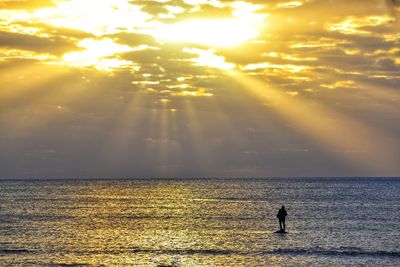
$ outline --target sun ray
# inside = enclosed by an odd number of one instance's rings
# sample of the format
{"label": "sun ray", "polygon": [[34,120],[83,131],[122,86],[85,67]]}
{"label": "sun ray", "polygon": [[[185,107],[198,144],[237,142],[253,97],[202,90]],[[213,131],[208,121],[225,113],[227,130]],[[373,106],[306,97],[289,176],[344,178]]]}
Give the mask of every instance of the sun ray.
{"label": "sun ray", "polygon": [[350,160],[368,172],[368,169],[374,173],[385,171],[386,168],[394,169],[398,160],[398,156],[390,141],[394,139],[378,130],[367,127],[360,122],[344,116],[337,112],[322,106],[318,103],[309,101],[303,98],[289,97],[283,92],[269,84],[266,83],[261,80],[253,78],[244,73],[236,71],[230,71],[230,75],[254,94],[259,97],[261,101],[269,101],[268,106],[273,108],[280,115],[286,119],[305,135],[317,142],[339,156]]}
{"label": "sun ray", "polygon": [[[136,90],[132,95],[130,100],[123,104],[125,106],[114,125],[111,129],[113,129],[112,137],[110,138],[109,142],[106,146],[108,147],[108,162],[110,162],[110,167],[117,170],[122,166],[128,163],[133,159],[121,155],[129,154],[128,151],[132,149],[132,145],[144,140],[140,140],[141,136],[139,131],[142,127],[146,127],[145,122],[145,115],[143,111],[144,92],[141,90]],[[125,101],[125,99],[121,99],[121,101]]]}
{"label": "sun ray", "polygon": [[[45,84],[53,81],[63,76],[68,74],[68,71],[53,68],[45,64],[28,62],[27,63],[17,64],[13,66],[5,66],[4,69],[0,73],[0,82],[2,86],[2,90],[0,92],[0,100],[3,104],[1,105],[12,105],[13,101],[18,101],[18,99],[28,99],[40,93],[43,89]],[[43,73],[47,73],[47,75],[42,75]]]}
{"label": "sun ray", "polygon": [[[209,141],[206,137],[204,126],[202,122],[199,114],[199,110],[196,109],[192,99],[188,98],[184,99],[183,108],[184,119],[186,123],[184,129],[180,130],[188,133],[187,140],[186,149],[183,153],[184,159],[188,161],[186,164],[189,166],[193,166],[190,172],[194,172],[198,175],[210,173],[213,168],[215,164],[215,160],[214,155],[210,153],[210,149],[208,145]],[[186,153],[190,153],[189,155]]]}
{"label": "sun ray", "polygon": [[70,106],[77,107],[88,104],[88,99],[102,93],[90,86],[90,81],[100,77],[95,73],[87,73],[86,77],[82,75],[79,79],[76,79],[77,74],[73,69],[67,72],[63,71],[61,75],[54,75],[50,72],[47,73],[50,78],[44,83],[39,83],[34,86],[24,88],[32,92],[31,94],[27,94],[17,97],[13,100],[8,100],[6,103],[11,106],[3,116],[12,117],[13,119],[6,132],[11,136],[18,137],[30,136],[44,128],[49,124],[54,122],[64,115],[74,114],[74,109]]}

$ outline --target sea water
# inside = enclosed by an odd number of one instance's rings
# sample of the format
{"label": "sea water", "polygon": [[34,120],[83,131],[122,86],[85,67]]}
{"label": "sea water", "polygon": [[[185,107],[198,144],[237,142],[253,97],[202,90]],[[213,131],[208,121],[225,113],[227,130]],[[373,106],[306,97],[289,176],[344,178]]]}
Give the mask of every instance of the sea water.
{"label": "sea water", "polygon": [[[0,266],[22,265],[89,266],[290,266],[361,266],[400,266],[400,179],[392,178],[303,178],[278,178],[272,179],[245,179],[91,180],[60,180],[0,181]],[[281,205],[285,205],[288,213],[287,222],[287,234],[274,234],[279,227],[276,215]]]}

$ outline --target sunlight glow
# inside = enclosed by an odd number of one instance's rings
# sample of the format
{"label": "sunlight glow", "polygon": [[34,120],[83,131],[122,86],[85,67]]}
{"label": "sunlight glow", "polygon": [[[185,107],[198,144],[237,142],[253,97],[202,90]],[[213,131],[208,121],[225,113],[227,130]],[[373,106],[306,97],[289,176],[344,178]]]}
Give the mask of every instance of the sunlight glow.
{"label": "sunlight glow", "polygon": [[350,17],[338,23],[327,24],[327,29],[331,31],[336,31],[345,34],[371,35],[372,33],[369,27],[375,27],[387,24],[393,21],[392,17],[386,15],[384,16],[369,16],[360,18]]}
{"label": "sunlight glow", "polygon": [[216,7],[224,7],[224,4],[217,0],[184,0],[185,4],[192,5],[200,5],[207,4]]}
{"label": "sunlight glow", "polygon": [[179,91],[181,92],[172,93],[173,96],[185,96],[198,97],[202,97],[213,96],[213,94],[206,91],[206,90],[202,88],[197,90],[191,91],[187,90]]}
{"label": "sunlight glow", "polygon": [[250,64],[245,66],[241,69],[248,71],[248,70],[267,69],[281,70],[287,72],[294,73],[298,73],[308,69],[310,68],[307,66],[302,65],[282,64],[272,64],[268,62],[262,62],[264,63],[260,63]]}
{"label": "sunlight glow", "polygon": [[197,54],[198,56],[197,58],[193,58],[190,60],[196,64],[196,65],[201,66],[206,66],[215,68],[223,70],[226,70],[231,69],[235,67],[235,64],[230,63],[226,62],[224,57],[222,56],[215,55],[215,51],[213,50],[205,50],[194,48],[184,48],[183,51],[189,53],[193,54]]}
{"label": "sunlight glow", "polygon": [[292,8],[297,7],[303,5],[303,3],[299,1],[293,1],[289,2],[283,3],[278,4],[278,7],[283,8]]}
{"label": "sunlight glow", "polygon": [[205,19],[189,20],[172,24],[162,24],[154,30],[152,31],[152,35],[162,41],[173,42],[194,43],[220,47],[232,47],[243,43],[259,36],[261,25],[267,16],[266,14],[258,14],[254,12],[261,8],[259,6],[241,2],[233,2],[232,6],[234,10],[232,12],[233,18],[229,19]]}
{"label": "sunlight glow", "polygon": [[136,50],[141,50],[146,48],[144,47],[140,47],[135,49],[128,46],[118,44],[109,39],[96,40],[94,39],[84,39],[77,44],[85,50],[65,54],[63,57],[62,63],[72,66],[83,67],[95,66],[97,69],[102,70],[108,71],[115,68],[119,68],[129,66],[134,64],[130,61],[114,58],[106,58],[115,54],[120,53]]}
{"label": "sunlight glow", "polygon": [[45,53],[37,53],[30,51],[18,49],[6,49],[2,48],[1,50],[0,48],[0,62],[15,58],[28,59],[34,59],[44,61],[54,60],[56,56]]}
{"label": "sunlight glow", "polygon": [[242,22],[238,20],[195,20],[174,24],[161,26],[155,33],[156,38],[164,41],[177,42],[197,43],[212,46],[228,47],[237,45],[254,38],[258,37],[258,32],[256,28],[249,24],[242,24]]}
{"label": "sunlight glow", "polygon": [[346,80],[344,81],[337,81],[333,83],[327,84],[322,84],[319,86],[330,89],[345,88],[357,88],[357,86],[355,82],[351,80]]}
{"label": "sunlight glow", "polygon": [[88,0],[82,1],[78,0],[62,1],[58,0],[56,8],[49,8],[38,10],[32,14],[32,20],[36,20],[59,27],[64,27],[86,31],[96,35],[109,34],[117,32],[123,29],[128,29],[140,26],[144,26],[147,20],[151,18],[152,16],[139,10],[141,7],[130,4],[127,0],[122,0],[107,1],[99,0]]}

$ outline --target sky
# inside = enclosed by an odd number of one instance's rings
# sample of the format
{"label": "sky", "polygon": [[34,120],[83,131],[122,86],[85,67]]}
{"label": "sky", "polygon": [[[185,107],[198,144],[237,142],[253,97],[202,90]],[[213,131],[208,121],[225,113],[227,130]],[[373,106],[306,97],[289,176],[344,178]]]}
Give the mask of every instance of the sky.
{"label": "sky", "polygon": [[238,1],[216,0],[35,0],[0,0],[0,178],[134,178],[181,177],[400,176],[400,0],[256,0]]}

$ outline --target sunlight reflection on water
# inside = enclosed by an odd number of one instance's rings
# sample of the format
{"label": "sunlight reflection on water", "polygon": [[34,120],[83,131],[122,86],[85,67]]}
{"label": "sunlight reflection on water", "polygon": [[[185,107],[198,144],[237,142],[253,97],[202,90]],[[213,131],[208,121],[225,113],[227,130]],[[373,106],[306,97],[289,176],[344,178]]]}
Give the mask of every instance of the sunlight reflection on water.
{"label": "sunlight reflection on water", "polygon": [[[399,180],[335,180],[311,179],[295,180],[262,179],[256,180],[152,180],[30,181],[0,181],[0,260],[4,265],[33,264],[99,265],[170,266],[260,266],[273,264],[278,265],[329,265],[364,264],[395,265],[400,262],[400,253],[397,247],[400,237],[398,220],[385,221],[386,217],[399,218],[400,214]],[[275,214],[282,203],[286,205],[289,213],[288,222],[289,234],[283,236],[272,232],[278,229]]]}

